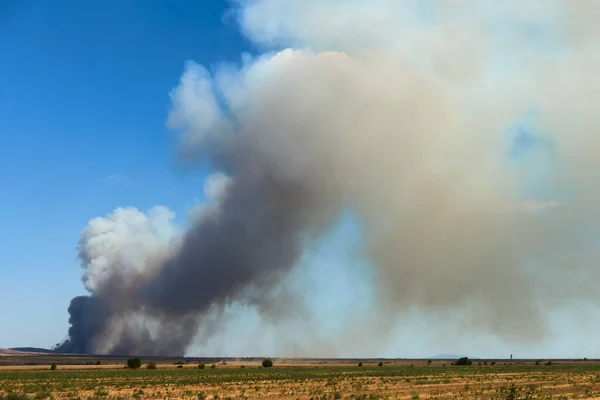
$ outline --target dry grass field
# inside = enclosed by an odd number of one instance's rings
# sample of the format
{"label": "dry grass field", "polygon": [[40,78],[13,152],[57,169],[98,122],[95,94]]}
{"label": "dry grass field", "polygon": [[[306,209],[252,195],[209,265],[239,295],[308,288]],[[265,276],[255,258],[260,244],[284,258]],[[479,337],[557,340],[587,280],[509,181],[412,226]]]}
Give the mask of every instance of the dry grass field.
{"label": "dry grass field", "polygon": [[435,361],[430,365],[423,361],[385,361],[383,366],[378,366],[378,361],[364,361],[361,368],[354,361],[276,360],[273,368],[261,368],[259,360],[221,363],[207,364],[205,369],[199,369],[195,363],[187,363],[178,368],[174,363],[158,363],[158,368],[154,370],[143,368],[131,370],[118,363],[99,365],[58,365],[56,370],[51,371],[49,365],[0,366],[0,399],[212,399],[304,399],[308,400],[341,399],[555,399],[600,399],[600,364],[596,362],[554,362],[551,366],[544,363],[500,361],[494,365],[489,362],[467,366],[453,366],[447,361]]}

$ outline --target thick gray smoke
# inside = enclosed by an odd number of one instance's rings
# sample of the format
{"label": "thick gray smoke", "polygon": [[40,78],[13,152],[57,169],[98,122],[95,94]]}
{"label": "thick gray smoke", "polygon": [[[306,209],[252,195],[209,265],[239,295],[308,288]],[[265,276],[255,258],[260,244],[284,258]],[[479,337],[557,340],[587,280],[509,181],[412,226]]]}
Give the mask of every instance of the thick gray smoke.
{"label": "thick gray smoke", "polygon": [[[384,321],[415,309],[424,314],[453,310],[453,324],[467,323],[511,341],[543,337],[548,328],[548,314],[573,300],[598,303],[598,250],[600,138],[596,131],[600,116],[598,20],[600,4],[594,0],[466,1],[333,0],[257,0],[240,2],[238,10],[242,31],[259,46],[287,49],[244,61],[242,68],[223,65],[212,73],[190,61],[173,95],[169,126],[180,133],[186,159],[208,158],[217,172],[207,180],[205,192],[209,201],[191,213],[189,228],[181,232],[172,223],[172,212],[158,207],[146,215],[134,209],[120,209],[105,218],[93,219],[81,234],[80,253],[90,297],[72,300],[70,339],[61,346],[62,351],[183,355],[200,328],[206,337],[216,331],[202,323],[234,301],[257,307],[265,318],[290,318],[298,306],[293,297],[281,297],[276,290],[314,239],[337,222],[348,209],[358,218],[364,238],[363,256],[372,266],[378,293],[376,314]],[[524,115],[532,115],[534,128],[526,128]],[[511,135],[510,126],[520,127],[520,135]]]}

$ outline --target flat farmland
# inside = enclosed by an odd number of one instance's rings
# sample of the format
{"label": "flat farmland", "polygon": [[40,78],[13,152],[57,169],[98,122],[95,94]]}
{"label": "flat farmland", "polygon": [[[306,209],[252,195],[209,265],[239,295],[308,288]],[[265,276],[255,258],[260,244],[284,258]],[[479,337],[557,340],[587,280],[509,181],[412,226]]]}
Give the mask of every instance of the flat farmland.
{"label": "flat farmland", "polygon": [[209,363],[204,370],[198,369],[196,364],[185,364],[178,368],[172,364],[159,364],[156,370],[144,369],[130,370],[118,365],[82,366],[59,365],[54,371],[42,366],[10,366],[0,368],[0,399],[223,399],[425,399],[600,399],[600,365],[596,362],[556,362],[552,365],[536,365],[532,362],[509,363],[499,362],[495,365],[452,366],[447,362],[435,362],[428,366],[426,362],[389,361],[379,368],[376,361],[363,361],[363,368],[349,362],[322,362],[316,365],[275,360],[275,367],[262,369],[258,362],[244,364],[233,362],[215,365],[214,370]]}

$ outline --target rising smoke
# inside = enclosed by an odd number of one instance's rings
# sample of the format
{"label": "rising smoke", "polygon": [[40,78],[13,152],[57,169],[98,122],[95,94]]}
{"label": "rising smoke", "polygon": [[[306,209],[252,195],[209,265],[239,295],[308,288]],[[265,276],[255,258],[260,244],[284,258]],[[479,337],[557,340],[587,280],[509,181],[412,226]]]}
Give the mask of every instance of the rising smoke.
{"label": "rising smoke", "polygon": [[[242,0],[236,9],[243,32],[260,47],[282,50],[244,61],[242,66],[221,65],[212,73],[191,61],[173,93],[169,126],[180,134],[185,159],[208,158],[217,172],[206,182],[207,203],[192,211],[189,226],[183,233],[172,223],[173,213],[159,206],[147,214],[134,209],[118,209],[107,217],[92,220],[81,234],[79,255],[84,267],[84,284],[91,295],[72,299],[69,338],[57,350],[73,352],[182,355],[201,328],[203,336],[215,333],[202,322],[236,301],[258,308],[266,319],[290,318],[297,306],[293,298],[280,298],[276,289],[296,265],[304,249],[348,210],[358,217],[364,238],[363,257],[370,262],[377,287],[377,314],[388,320],[414,308],[423,314],[455,309],[454,324],[468,323],[510,341],[542,337],[548,328],[548,313],[575,299],[597,304],[600,296],[595,284],[599,277],[597,242],[600,192],[596,177],[600,166],[598,125],[600,46],[597,41],[600,4],[594,0],[475,1],[321,0]],[[510,128],[519,125],[530,114],[536,128],[515,136]]]}

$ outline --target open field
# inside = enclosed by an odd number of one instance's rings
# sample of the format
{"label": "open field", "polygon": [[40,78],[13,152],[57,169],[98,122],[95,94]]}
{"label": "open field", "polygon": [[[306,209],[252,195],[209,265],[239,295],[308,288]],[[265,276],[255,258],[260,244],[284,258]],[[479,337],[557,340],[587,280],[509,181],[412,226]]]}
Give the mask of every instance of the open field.
{"label": "open field", "polygon": [[364,367],[359,367],[350,361],[286,360],[276,361],[273,368],[260,368],[258,360],[243,360],[217,364],[215,368],[198,369],[196,364],[188,363],[179,368],[172,363],[159,364],[156,370],[141,369],[129,370],[118,364],[93,366],[85,365],[59,365],[56,371],[50,371],[49,366],[5,366],[0,369],[0,399],[24,398],[39,399],[258,399],[466,399],[600,399],[600,364],[596,362],[555,362],[551,365],[536,365],[532,362],[499,362],[495,365],[475,365],[468,367],[451,366],[448,361],[434,361],[430,367],[425,361],[387,361],[379,368],[376,361],[363,361]]}

